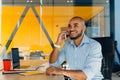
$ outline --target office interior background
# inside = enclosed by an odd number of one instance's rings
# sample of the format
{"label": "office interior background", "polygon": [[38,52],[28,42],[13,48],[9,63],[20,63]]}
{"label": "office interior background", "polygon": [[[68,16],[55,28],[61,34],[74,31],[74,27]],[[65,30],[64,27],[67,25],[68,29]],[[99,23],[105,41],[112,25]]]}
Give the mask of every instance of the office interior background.
{"label": "office interior background", "polygon": [[[55,42],[59,33],[62,31],[66,30],[67,24],[70,18],[74,16],[80,16],[84,18],[85,19],[87,28],[86,33],[88,36],[95,39],[101,43],[103,48],[103,54],[104,58],[102,68],[102,72],[104,75],[105,79],[111,79],[112,67],[115,52],[114,47],[114,41],[117,40],[118,44],[118,49],[120,52],[120,33],[119,28],[120,22],[120,15],[119,17],[120,12],[119,8],[120,0],[0,0],[0,41],[1,47],[5,47],[6,52],[9,53],[11,52],[11,48],[15,48],[15,47],[19,48],[20,52],[23,53],[28,53],[39,51],[46,54],[50,54],[54,46],[53,45]],[[50,58],[48,56],[44,58],[46,59]],[[118,59],[115,60],[119,61]]]}

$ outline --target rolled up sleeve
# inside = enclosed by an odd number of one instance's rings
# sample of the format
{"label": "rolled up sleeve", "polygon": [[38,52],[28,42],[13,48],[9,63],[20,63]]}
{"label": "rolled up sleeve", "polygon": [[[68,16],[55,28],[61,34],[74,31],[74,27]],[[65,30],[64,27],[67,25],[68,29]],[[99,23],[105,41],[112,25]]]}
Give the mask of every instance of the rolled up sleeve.
{"label": "rolled up sleeve", "polygon": [[61,65],[65,60],[65,55],[66,47],[66,43],[62,48],[58,55],[58,58],[56,62],[52,64],[50,64],[48,65],[53,66],[57,67]]}
{"label": "rolled up sleeve", "polygon": [[86,74],[87,78],[87,80],[92,80],[92,77],[93,79],[96,74],[97,73],[101,71],[102,57],[103,59],[101,49],[101,45],[98,43],[90,46],[91,48],[90,47],[90,52],[87,58],[86,64],[83,70],[82,71]]}

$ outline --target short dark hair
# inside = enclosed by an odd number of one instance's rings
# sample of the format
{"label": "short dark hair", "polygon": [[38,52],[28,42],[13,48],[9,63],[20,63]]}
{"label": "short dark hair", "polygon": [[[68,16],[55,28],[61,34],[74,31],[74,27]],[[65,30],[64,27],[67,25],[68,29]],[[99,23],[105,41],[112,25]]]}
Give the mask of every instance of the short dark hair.
{"label": "short dark hair", "polygon": [[73,19],[78,18],[76,19],[80,19],[81,22],[82,20],[83,25],[85,25],[85,21],[82,17],[78,16],[75,16],[71,18],[70,21]]}

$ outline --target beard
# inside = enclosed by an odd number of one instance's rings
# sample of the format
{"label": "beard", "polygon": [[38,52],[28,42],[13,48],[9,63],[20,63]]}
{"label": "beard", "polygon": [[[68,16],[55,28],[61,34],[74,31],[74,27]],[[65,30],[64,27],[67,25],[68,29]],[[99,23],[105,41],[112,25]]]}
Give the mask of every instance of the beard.
{"label": "beard", "polygon": [[81,30],[81,31],[78,35],[74,37],[70,37],[71,40],[75,40],[82,36],[83,30]]}

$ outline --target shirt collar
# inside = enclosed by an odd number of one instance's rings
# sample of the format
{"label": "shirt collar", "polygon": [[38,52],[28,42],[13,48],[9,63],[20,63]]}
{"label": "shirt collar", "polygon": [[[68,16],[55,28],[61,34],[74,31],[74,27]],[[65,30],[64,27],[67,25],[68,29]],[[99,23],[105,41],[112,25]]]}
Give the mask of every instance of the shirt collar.
{"label": "shirt collar", "polygon": [[89,38],[85,35],[84,34],[83,39],[81,43],[89,43]]}
{"label": "shirt collar", "polygon": [[[84,34],[82,41],[80,45],[84,44],[85,43],[89,43],[89,38],[85,35]],[[70,40],[70,44],[75,45],[73,40]]]}

